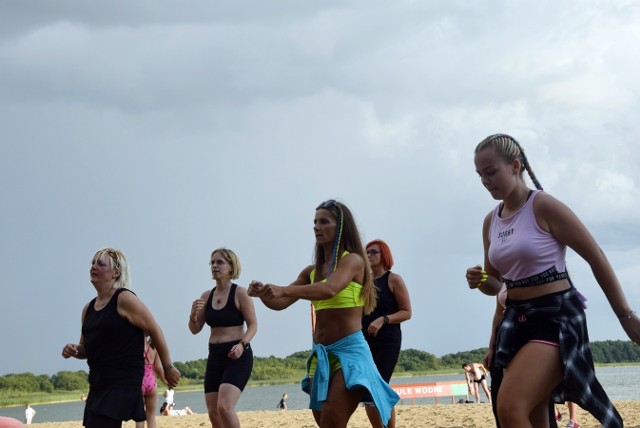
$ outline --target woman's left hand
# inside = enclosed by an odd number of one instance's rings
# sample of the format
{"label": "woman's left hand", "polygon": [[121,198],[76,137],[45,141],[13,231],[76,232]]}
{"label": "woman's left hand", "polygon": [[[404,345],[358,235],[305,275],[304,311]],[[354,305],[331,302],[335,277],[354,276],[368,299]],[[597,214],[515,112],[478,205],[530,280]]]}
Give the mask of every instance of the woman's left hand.
{"label": "woman's left hand", "polygon": [[242,355],[244,351],[244,347],[242,343],[237,343],[237,344],[233,346],[228,354],[228,358],[235,360],[239,359]]}
{"label": "woman's left hand", "polygon": [[377,335],[378,331],[382,328],[384,324],[384,320],[383,317],[378,317],[376,320],[372,321],[368,327],[367,332],[370,335],[374,337]]}
{"label": "woman's left hand", "polygon": [[266,284],[262,286],[260,292],[260,296],[269,299],[276,299],[284,296],[284,291],[285,287],[283,287],[271,284]]}

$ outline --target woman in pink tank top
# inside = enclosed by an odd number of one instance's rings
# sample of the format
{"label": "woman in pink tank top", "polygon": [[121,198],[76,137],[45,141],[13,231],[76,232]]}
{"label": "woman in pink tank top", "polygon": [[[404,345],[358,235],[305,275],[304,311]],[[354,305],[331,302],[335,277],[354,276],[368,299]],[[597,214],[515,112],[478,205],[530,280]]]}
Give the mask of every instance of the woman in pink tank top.
{"label": "woman in pink tank top", "polygon": [[[588,263],[624,330],[634,342],[640,344],[640,320],[630,306],[609,261],[584,225],[568,207],[542,190],[519,143],[507,134],[498,134],[487,137],[475,149],[475,167],[483,185],[500,204],[486,216],[483,225],[484,269],[479,265],[467,269],[466,276],[469,287],[495,297],[505,283],[507,287],[505,310],[497,328],[491,363],[501,370],[503,376],[496,399],[497,424],[502,427],[549,427],[549,399],[559,403],[568,400],[576,403],[589,412],[606,427],[621,427],[623,421],[596,378],[589,346],[585,312],[581,301],[566,272],[564,254],[568,245]],[[524,179],[525,169],[539,193],[529,189]]]}

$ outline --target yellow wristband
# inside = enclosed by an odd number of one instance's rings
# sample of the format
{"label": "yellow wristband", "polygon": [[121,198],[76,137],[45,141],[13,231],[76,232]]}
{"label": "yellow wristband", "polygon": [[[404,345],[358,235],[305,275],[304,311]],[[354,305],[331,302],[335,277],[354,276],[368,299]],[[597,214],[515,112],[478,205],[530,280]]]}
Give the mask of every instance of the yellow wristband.
{"label": "yellow wristband", "polygon": [[480,271],[482,272],[482,276],[480,281],[477,286],[479,288],[480,288],[482,284],[486,282],[488,278],[488,276],[485,271]]}

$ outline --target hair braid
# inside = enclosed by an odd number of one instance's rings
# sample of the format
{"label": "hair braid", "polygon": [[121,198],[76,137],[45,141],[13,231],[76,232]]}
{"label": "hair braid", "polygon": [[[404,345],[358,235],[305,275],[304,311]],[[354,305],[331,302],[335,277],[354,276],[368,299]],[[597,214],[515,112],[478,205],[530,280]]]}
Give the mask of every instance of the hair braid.
{"label": "hair braid", "polygon": [[344,217],[343,213],[342,208],[340,204],[336,204],[339,212],[338,217],[338,223],[337,232],[335,240],[334,247],[331,259],[329,265],[327,273],[327,278],[330,276],[332,272],[336,270],[337,266],[337,262],[342,256],[338,254],[339,252],[340,244],[342,236],[344,223]]}
{"label": "hair braid", "polygon": [[500,133],[489,136],[479,143],[475,150],[476,154],[485,149],[490,147],[494,149],[498,155],[508,162],[518,159],[522,163],[520,174],[525,170],[526,170],[535,187],[540,190],[544,190],[532,169],[521,145],[510,135]]}
{"label": "hair braid", "polygon": [[509,137],[518,148],[520,150],[523,167],[527,172],[530,178],[535,186],[538,190],[544,190],[541,184],[538,180],[536,176],[531,167],[527,157],[522,147],[516,139],[512,137]]}

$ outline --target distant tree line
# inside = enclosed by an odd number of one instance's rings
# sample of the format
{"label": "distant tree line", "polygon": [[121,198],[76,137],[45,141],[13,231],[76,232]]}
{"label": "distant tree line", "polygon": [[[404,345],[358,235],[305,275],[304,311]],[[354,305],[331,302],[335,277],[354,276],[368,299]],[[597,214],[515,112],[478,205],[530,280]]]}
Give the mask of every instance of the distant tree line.
{"label": "distant tree line", "polygon": [[[0,390],[5,396],[13,391],[23,393],[52,393],[56,391],[88,391],[88,372],[80,371],[62,371],[52,376],[25,373],[0,376]],[[414,349],[406,349],[401,351],[395,374],[397,375],[449,370],[459,370],[462,364],[470,362],[481,362],[488,348],[480,348],[474,350],[445,355],[440,358],[427,352]],[[283,358],[273,357],[255,357],[251,382],[274,383],[299,380],[306,371],[306,362],[310,351],[300,351]],[[635,345],[630,341],[599,341],[590,343],[595,364],[640,363],[640,347]],[[181,385],[202,384],[206,367],[206,358],[185,363],[174,362],[182,374]]]}

